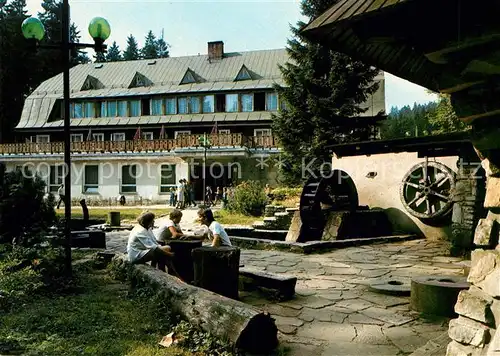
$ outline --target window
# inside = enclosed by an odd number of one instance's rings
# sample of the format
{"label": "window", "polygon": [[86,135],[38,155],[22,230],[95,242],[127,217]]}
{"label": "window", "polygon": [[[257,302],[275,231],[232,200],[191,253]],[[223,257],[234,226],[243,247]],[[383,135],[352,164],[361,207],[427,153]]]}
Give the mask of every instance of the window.
{"label": "window", "polygon": [[242,112],[249,112],[253,111],[253,94],[244,94],[242,95],[241,96],[241,101],[242,109],[241,107]]}
{"label": "window", "polygon": [[83,168],[85,169],[84,176],[84,182],[83,193],[98,193],[99,179],[99,166],[97,165],[90,165]]}
{"label": "window", "polygon": [[153,140],[154,138],[153,132],[143,132],[142,135],[144,140]]}
{"label": "window", "polygon": [[174,98],[167,98],[166,101],[166,114],[176,114],[177,112],[177,100]]}
{"label": "window", "polygon": [[121,181],[120,192],[123,193],[136,193],[136,186],[137,170],[137,166],[135,165],[128,165],[126,166],[122,166],[121,175]]}
{"label": "window", "polygon": [[130,116],[133,117],[137,117],[141,116],[141,101],[139,100],[129,101],[130,109]]}
{"label": "window", "polygon": [[63,182],[64,178],[64,166],[62,165],[57,165],[55,166],[50,166],[49,179],[49,192],[53,193],[58,191],[59,187]]}
{"label": "window", "polygon": [[226,102],[225,109],[226,107],[226,112],[237,112],[238,110],[238,94],[226,94]]}
{"label": "window", "polygon": [[95,107],[95,103],[93,102],[86,102],[84,105],[84,117],[89,118],[97,117],[96,116]]}
{"label": "window", "polygon": [[181,97],[179,98],[178,99],[178,113],[181,114],[186,114],[188,113],[188,109],[187,98],[185,97]]}
{"label": "window", "polygon": [[194,97],[190,97],[189,100],[190,98],[189,112],[192,113],[200,113],[200,97],[196,97],[198,96]]}
{"label": "window", "polygon": [[208,95],[203,97],[203,113],[213,113],[214,111],[214,95]]}
{"label": "window", "polygon": [[83,103],[72,103],[71,106],[71,112],[70,117],[75,118],[82,118],[84,115],[84,108]]}
{"label": "window", "polygon": [[126,140],[125,135],[125,133],[112,133],[111,136],[111,141],[124,141]]}
{"label": "window", "polygon": [[230,134],[230,129],[222,129],[218,130],[218,133],[221,134]]}
{"label": "window", "polygon": [[117,104],[117,115],[114,116],[123,117],[127,117],[128,115],[127,105],[127,101],[118,101]]}
{"label": "window", "polygon": [[265,111],[266,109],[266,93],[262,92],[256,92],[258,93],[254,93],[254,111]]}
{"label": "window", "polygon": [[162,115],[164,114],[163,105],[163,99],[151,99],[151,115]]}
{"label": "window", "polygon": [[182,131],[175,131],[174,136],[174,138],[176,138],[180,135],[190,135],[191,133],[191,131],[189,130],[186,130]]}
{"label": "window", "polygon": [[50,136],[48,135],[36,135],[35,140],[36,143],[49,143],[50,141]]}
{"label": "window", "polygon": [[102,133],[93,133],[92,136],[93,140],[96,141],[104,141],[104,134]]}
{"label": "window", "polygon": [[117,115],[117,102],[115,101],[108,101],[106,102],[102,102],[101,107],[101,115],[104,117],[116,117]]}
{"label": "window", "polygon": [[271,129],[254,129],[254,136],[271,136]]}
{"label": "window", "polygon": [[82,142],[83,140],[83,134],[71,134],[70,137],[70,141],[73,142]]}
{"label": "window", "polygon": [[276,93],[266,93],[266,110],[269,111],[277,111],[278,107],[278,98]]}
{"label": "window", "polygon": [[161,165],[160,189],[160,193],[165,193],[169,192],[170,187],[175,186],[176,184],[176,176],[175,165]]}

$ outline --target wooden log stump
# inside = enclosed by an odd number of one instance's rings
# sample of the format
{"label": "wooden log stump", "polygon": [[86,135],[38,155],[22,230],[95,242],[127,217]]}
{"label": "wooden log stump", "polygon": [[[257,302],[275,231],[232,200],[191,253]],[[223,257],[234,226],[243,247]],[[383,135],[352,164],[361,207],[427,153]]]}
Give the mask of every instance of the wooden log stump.
{"label": "wooden log stump", "polygon": [[240,249],[233,247],[201,247],[193,250],[192,253],[194,265],[194,285],[233,299],[238,299],[239,270],[240,258]]}
{"label": "wooden log stump", "polygon": [[179,314],[190,322],[213,335],[230,342],[237,351],[247,352],[251,354],[268,354],[278,346],[277,329],[274,319],[267,313],[255,307],[185,283],[176,278],[147,265],[131,265],[128,261],[126,255],[115,256],[116,262],[115,268],[125,269],[133,286],[139,287],[144,286],[153,287],[157,292],[162,293],[164,298],[171,306],[173,311]]}
{"label": "wooden log stump", "polygon": [[82,208],[83,216],[83,221],[86,225],[89,221],[89,213],[85,198],[84,200],[83,198],[81,201],[80,199],[80,204]]}
{"label": "wooden log stump", "polygon": [[193,284],[194,279],[194,271],[193,262],[192,251],[197,248],[202,247],[202,241],[198,240],[167,240],[165,243],[171,247],[172,251],[175,255],[173,258],[173,265],[180,277],[187,283]]}

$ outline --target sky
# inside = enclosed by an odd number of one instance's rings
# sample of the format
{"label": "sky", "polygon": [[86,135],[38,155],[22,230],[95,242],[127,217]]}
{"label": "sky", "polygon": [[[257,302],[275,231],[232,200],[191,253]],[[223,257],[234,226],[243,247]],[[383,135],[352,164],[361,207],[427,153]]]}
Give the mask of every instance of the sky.
{"label": "sky", "polygon": [[[105,43],[110,44],[115,40],[122,50],[126,48],[126,38],[133,33],[141,47],[144,42],[144,37],[150,29],[159,37],[163,34],[166,42],[171,46],[170,57],[203,54],[207,53],[207,42],[220,40],[224,42],[224,51],[229,52],[282,48],[286,47],[286,40],[291,37],[290,25],[295,25],[299,20],[307,21],[300,13],[300,1],[294,0],[271,1],[267,0],[249,0],[245,1],[233,0],[218,1],[214,0],[176,0],[172,1],[160,0],[69,0],[70,5],[71,19],[78,27],[82,37],[80,42],[93,42],[87,31],[88,24],[93,17],[100,16],[106,18],[111,26],[111,36]],[[390,74],[385,73],[386,109],[388,113],[393,106],[400,107],[417,103],[421,104],[434,100],[436,96],[427,93],[425,89]],[[41,9],[41,0],[27,0],[29,14],[35,16]]]}

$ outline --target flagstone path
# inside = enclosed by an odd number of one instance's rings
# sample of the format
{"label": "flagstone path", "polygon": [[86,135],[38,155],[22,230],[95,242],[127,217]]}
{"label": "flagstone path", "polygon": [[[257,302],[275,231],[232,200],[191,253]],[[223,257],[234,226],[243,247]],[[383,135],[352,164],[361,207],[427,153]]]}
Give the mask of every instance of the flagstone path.
{"label": "flagstone path", "polygon": [[[241,263],[246,266],[275,273],[297,276],[296,297],[291,301],[275,303],[249,293],[241,292],[240,296],[243,302],[254,305],[270,312],[276,320],[282,344],[288,345],[291,349],[290,356],[313,356],[407,355],[446,332],[449,319],[445,318],[424,319],[409,309],[409,297],[400,297],[378,294],[367,290],[370,282],[382,277],[397,277],[408,278],[420,275],[463,275],[464,266],[461,258],[447,257],[449,246],[447,242],[434,242],[423,240],[416,240],[398,243],[346,248],[323,254],[305,255],[273,251],[241,250]],[[128,233],[108,233],[108,249],[124,253]],[[184,210],[183,229],[194,229],[198,226],[193,221],[196,216],[196,209]],[[161,224],[161,219],[156,222]]]}

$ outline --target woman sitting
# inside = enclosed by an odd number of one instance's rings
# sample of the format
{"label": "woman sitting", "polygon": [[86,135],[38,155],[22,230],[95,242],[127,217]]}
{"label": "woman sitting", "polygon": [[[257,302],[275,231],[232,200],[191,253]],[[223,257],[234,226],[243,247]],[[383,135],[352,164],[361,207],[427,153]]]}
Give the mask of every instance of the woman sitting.
{"label": "woman sitting", "polygon": [[220,223],[216,222],[211,209],[200,209],[198,214],[201,224],[206,225],[209,229],[208,233],[208,237],[212,242],[212,247],[227,246],[232,246],[228,235]]}
{"label": "woman sitting", "polygon": [[152,231],[154,224],[155,215],[149,211],[140,215],[138,219],[138,225],[135,226],[130,233],[127,246],[128,260],[134,264],[142,264],[150,261],[154,267],[158,264],[158,268],[166,273],[165,265],[176,275],[177,275],[172,265],[170,258],[174,256],[169,246],[161,246],[158,244]]}
{"label": "woman sitting", "polygon": [[176,209],[169,214],[169,218],[166,223],[154,232],[157,242],[161,245],[165,245],[167,240],[178,239],[184,239],[185,237],[184,233],[183,233],[179,224],[181,220],[183,215],[181,211]]}

